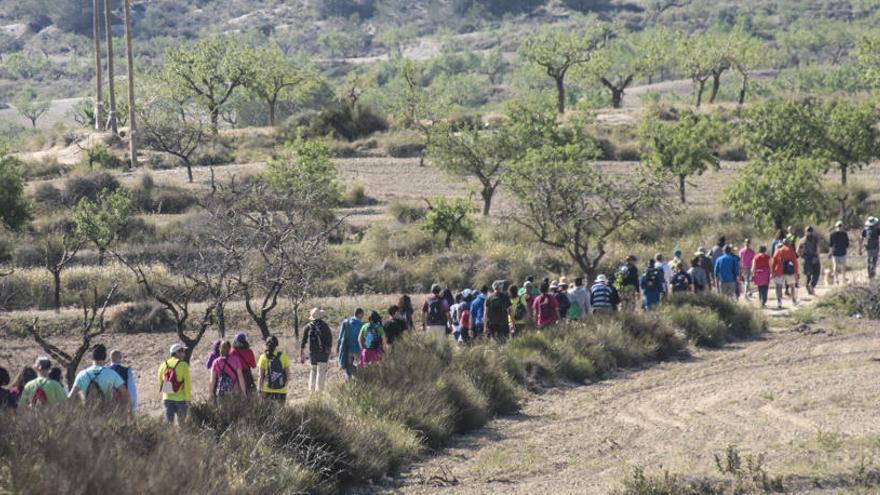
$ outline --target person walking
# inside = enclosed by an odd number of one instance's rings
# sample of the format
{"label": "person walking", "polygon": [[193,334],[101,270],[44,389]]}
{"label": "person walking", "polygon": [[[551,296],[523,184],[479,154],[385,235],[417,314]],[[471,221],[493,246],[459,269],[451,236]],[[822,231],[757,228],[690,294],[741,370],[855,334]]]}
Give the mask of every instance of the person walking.
{"label": "person walking", "polygon": [[662,272],[664,284],[663,291],[663,295],[668,295],[671,291],[671,282],[673,274],[673,271],[670,265],[666,262],[664,257],[662,253],[657,253],[655,256],[655,264],[656,268]]}
{"label": "person walking", "polygon": [[220,356],[219,348],[222,341],[221,339],[217,339],[212,342],[211,347],[211,351],[207,357],[205,365],[208,370],[212,369],[213,362]]}
{"label": "person walking", "polygon": [[821,263],[819,255],[820,241],[819,237],[815,234],[812,226],[807,226],[805,230],[805,235],[801,240],[797,252],[802,260],[802,271],[806,278],[806,282],[805,286],[807,291],[811,296],[815,296],[815,289],[821,276]]}
{"label": "person walking", "polygon": [[751,278],[758,290],[760,303],[762,309],[766,308],[768,297],[769,287],[771,279],[771,259],[767,252],[767,246],[760,246],[758,252],[754,257],[751,269]]}
{"label": "person walking", "polygon": [[260,355],[257,366],[259,372],[258,387],[261,393],[261,398],[282,403],[286,403],[288,388],[290,359],[287,354],[278,349],[279,342],[276,336],[268,336],[265,342],[265,352]]}
{"label": "person walking", "polygon": [[676,247],[673,252],[673,259],[669,263],[670,268],[673,270],[673,273],[676,273],[679,265],[685,265],[685,269],[687,272],[687,264],[683,257],[683,252],[681,248]]}
{"label": "person walking", "polygon": [[561,284],[555,281],[550,284],[551,293],[557,300],[559,317],[560,321],[564,321],[566,319],[568,311],[571,305],[567,292],[567,280]]}
{"label": "person walking", "polygon": [[386,344],[385,333],[380,314],[374,311],[370,315],[368,322],[361,328],[358,339],[361,350],[360,361],[359,366],[364,367],[381,359],[386,350]]}
{"label": "person walking", "polygon": [[257,360],[244,333],[237,333],[232,343],[232,349],[230,352],[230,360],[233,365],[237,365],[242,372],[244,380],[244,388],[247,395],[255,394],[257,390],[256,381],[254,377],[254,372],[257,367]]}
{"label": "person walking", "polygon": [[603,314],[616,312],[620,301],[619,295],[616,290],[609,282],[608,278],[604,273],[597,276],[595,283],[590,287],[590,307],[593,314]]}
{"label": "person walking", "polygon": [[878,219],[872,216],[868,218],[865,223],[865,227],[862,231],[861,236],[862,241],[860,245],[859,253],[860,257],[864,251],[867,255],[867,272],[869,280],[873,280],[876,275],[876,270],[878,259],[878,254],[880,254],[880,226],[878,226]]}
{"label": "person walking", "polygon": [[185,361],[188,348],[182,343],[174,343],[169,350],[171,358],[165,360],[158,368],[158,381],[163,401],[165,420],[169,423],[174,423],[175,419],[180,423],[186,419],[190,402],[192,398],[189,363]]}
{"label": "person walking", "polygon": [[751,239],[747,238],[744,241],[744,247],[739,252],[741,276],[744,286],[744,292],[747,299],[752,297],[752,289],[751,285],[752,281],[752,267],[756,252],[751,248]]}
{"label": "person walking", "polygon": [[10,376],[8,370],[0,365],[0,413],[6,412],[15,411],[17,404],[10,391],[6,388],[10,382]]}
{"label": "person walking", "polygon": [[110,368],[105,366],[108,357],[106,347],[102,344],[96,344],[92,350],[92,366],[88,367],[77,374],[68,396],[69,400],[77,400],[92,404],[105,400],[115,405],[125,407],[126,412],[130,409],[128,393],[122,378]]}
{"label": "person walking", "polygon": [[[702,268],[702,273],[698,270],[689,272],[695,284],[695,291],[698,292],[711,290],[713,283],[713,273],[714,266],[707,255],[704,247],[699,247],[692,262],[692,268]],[[700,277],[705,274],[704,279]]]}
{"label": "person walking", "polygon": [[209,392],[213,400],[218,403],[225,398],[228,398],[237,394],[244,396],[246,392],[242,370],[239,366],[230,359],[230,355],[232,347],[230,341],[222,341],[218,347],[218,355],[212,364],[210,385]]}
{"label": "person walking", "polygon": [[733,250],[731,246],[725,246],[724,250],[724,254],[718,257],[714,265],[713,274],[716,281],[716,290],[723,295],[735,299],[737,294],[737,281],[740,275],[740,261],[732,255]]}
{"label": "person walking", "polygon": [[797,254],[792,250],[790,240],[786,239],[783,242],[782,247],[778,248],[771,261],[771,271],[776,291],[778,305],[778,309],[783,309],[783,290],[787,285],[790,289],[790,292],[794,306],[798,304],[797,291],[797,285],[800,277],[800,273]]}
{"label": "person walking", "polygon": [[48,357],[40,357],[36,360],[34,368],[38,377],[28,382],[25,386],[19,402],[25,407],[39,408],[43,406],[59,404],[65,402],[66,398],[63,388],[60,383],[50,379],[48,376],[52,367],[51,362]]}
{"label": "person walking", "polygon": [[480,291],[473,300],[470,305],[470,315],[471,333],[470,337],[475,340],[482,337],[484,328],[484,319],[485,301],[488,296],[489,288],[487,285],[481,287]]}
{"label": "person walking", "polygon": [[54,366],[50,371],[49,376],[48,374],[49,379],[54,381],[60,384],[64,391],[66,398],[70,392],[67,386],[63,381],[62,374],[62,370],[59,366]]}
{"label": "person walking", "polygon": [[[452,329],[453,342],[461,342],[461,314],[464,307],[467,303],[464,302],[464,294],[461,292],[457,292],[454,296],[455,303],[450,308],[450,322]],[[389,334],[388,329],[386,324],[386,334]],[[393,341],[388,342],[393,345]]]}
{"label": "person walking", "polygon": [[[361,349],[358,342],[360,331],[363,326],[364,310],[361,308],[357,308],[353,316],[343,321],[340,326],[337,344],[337,361],[340,367],[345,371],[347,380],[352,378],[357,361],[361,353]],[[399,312],[400,319],[406,324],[405,316]]]}
{"label": "person walking", "polygon": [[492,288],[493,292],[486,300],[484,311],[484,316],[487,334],[488,337],[501,343],[506,342],[512,333],[516,332],[515,326],[510,326],[514,316],[511,299],[504,290],[505,282],[499,280],[492,283]]}
{"label": "person walking", "polygon": [[655,259],[650,259],[646,266],[646,270],[640,280],[640,287],[643,299],[643,304],[642,306],[645,311],[651,311],[660,303],[661,295],[664,291],[664,285],[665,283],[662,270],[656,268]]}
{"label": "person walking", "polygon": [[571,304],[568,310],[567,319],[571,321],[578,321],[586,318],[591,313],[590,302],[590,293],[584,288],[584,277],[578,277],[574,279],[574,286],[568,292],[568,297]]}
{"label": "person walking", "polygon": [[300,346],[300,362],[305,364],[305,349],[307,345],[309,349],[310,374],[309,379],[309,393],[315,393],[324,391],[327,375],[327,367],[332,347],[332,334],[329,326],[324,320],[326,314],[321,308],[313,308],[310,312],[310,320],[304,328]]}
{"label": "person walking", "polygon": [[[406,323],[400,316],[399,308],[394,304],[387,309],[389,317],[384,326],[386,340],[389,347],[393,347],[396,342],[403,338],[407,330]],[[458,294],[459,297],[462,294]]]}
{"label": "person walking", "polygon": [[716,244],[709,252],[708,256],[710,263],[710,265],[713,269],[718,259],[725,254],[725,248],[727,245],[725,236],[720,236]]}
{"label": "person walking", "polygon": [[431,288],[432,295],[427,298],[422,307],[422,313],[423,331],[430,333],[438,342],[442,342],[446,339],[449,315],[449,306],[446,300],[441,297],[441,288],[439,284],[433,284]]}
{"label": "person walking", "polygon": [[470,289],[466,289],[463,293],[464,299],[462,303],[459,315],[459,325],[461,334],[460,335],[459,342],[463,343],[469,341],[473,335],[472,330],[472,322],[470,308],[474,298]]}
{"label": "person walking", "polygon": [[17,405],[23,393],[25,385],[38,377],[36,371],[30,366],[24,366],[17,376],[9,390],[12,402]]}
{"label": "person walking", "polygon": [[833,280],[836,285],[842,280],[844,284],[848,283],[847,276],[847,256],[850,245],[849,235],[845,229],[843,221],[837,221],[834,230],[830,235],[829,240],[829,254],[832,264]]}
{"label": "person walking", "polygon": [[785,239],[785,232],[779,228],[776,233],[775,237],[771,243],[770,252],[770,257],[775,256],[775,252],[782,247]]}
{"label": "person walking", "polygon": [[533,300],[532,307],[532,314],[533,312],[536,328],[541,329],[556,324],[559,320],[559,307],[557,298],[550,293],[550,286],[548,282],[543,282],[539,288],[540,294]]}
{"label": "person walking", "polygon": [[134,373],[132,369],[123,365],[123,353],[117,349],[113,349],[110,354],[110,368],[118,374],[122,378],[126,388],[131,406],[131,412],[135,415],[138,405],[138,396]]}
{"label": "person walking", "polygon": [[671,293],[676,294],[685,293],[693,291],[693,286],[692,279],[686,270],[686,266],[683,262],[676,265],[676,272],[673,276],[671,282]]}
{"label": "person walking", "polygon": [[618,270],[618,287],[625,302],[625,307],[633,309],[639,306],[640,293],[639,282],[640,284],[639,272],[636,264],[638,260],[636,256],[631,254],[625,258],[625,264]]}
{"label": "person walking", "polygon": [[515,285],[513,285],[508,288],[508,295],[511,302],[511,309],[512,315],[509,323],[511,327],[516,329],[517,333],[521,333],[525,328],[526,321],[529,316],[529,306],[525,294],[520,294],[520,289]]}
{"label": "person walking", "polygon": [[405,294],[399,298],[397,305],[401,314],[401,318],[407,323],[407,329],[414,331],[416,328],[414,322],[414,317],[415,313],[411,298]]}

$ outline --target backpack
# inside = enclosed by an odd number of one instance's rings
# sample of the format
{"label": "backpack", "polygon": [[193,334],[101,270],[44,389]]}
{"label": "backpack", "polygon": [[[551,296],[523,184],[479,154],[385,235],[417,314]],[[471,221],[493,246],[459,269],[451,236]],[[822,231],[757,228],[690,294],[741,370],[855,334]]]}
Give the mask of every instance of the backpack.
{"label": "backpack", "polygon": [[580,305],[575,300],[571,300],[566,316],[567,319],[572,320],[579,320],[583,314],[583,311]]}
{"label": "backpack", "polygon": [[646,272],[645,276],[644,287],[645,292],[653,292],[658,290],[657,277],[657,270],[653,269]]}
{"label": "backpack", "polygon": [[876,227],[871,227],[866,229],[865,238],[865,243],[867,248],[872,249],[876,249],[879,244],[880,246],[880,230]]}
{"label": "backpack", "polygon": [[37,388],[31,400],[30,405],[32,407],[40,407],[48,405],[48,398],[43,387],[38,385]]}
{"label": "backpack", "polygon": [[173,368],[169,367],[167,360],[165,363],[166,369],[163,377],[163,381],[160,390],[162,394],[173,394],[178,392],[183,385],[183,382],[178,380],[176,373],[176,369],[180,362],[179,360]]}
{"label": "backpack", "polygon": [[783,262],[783,273],[786,275],[794,275],[795,273],[795,267],[794,262],[790,260],[787,260]]}
{"label": "backpack", "polygon": [[471,329],[471,319],[470,310],[466,307],[461,310],[460,325],[463,329]]}
{"label": "backpack", "polygon": [[111,399],[114,401],[120,401],[121,399],[118,393],[115,389],[105,392],[102,390],[97,382],[97,378],[104,372],[105,368],[99,368],[95,374],[88,374],[89,378],[89,383],[85,391],[85,397],[87,401],[96,400],[104,400]]}
{"label": "backpack", "polygon": [[128,386],[129,372],[129,368],[126,367],[119,364],[111,365],[111,369],[115,371],[122,379],[123,383],[126,387]]}
{"label": "backpack", "polygon": [[673,290],[676,291],[686,291],[689,285],[688,275],[681,273],[677,273],[679,274],[674,275],[672,280]]}
{"label": "backpack", "polygon": [[524,301],[525,296],[519,296],[517,300],[514,312],[514,321],[520,321],[524,320],[528,313],[528,309]]}
{"label": "backpack", "polygon": [[268,368],[267,372],[268,378],[268,388],[273,389],[283,389],[287,383],[287,376],[281,360],[281,353],[279,352],[269,358]]}
{"label": "backpack", "polygon": [[538,314],[542,320],[547,318],[547,315],[553,314],[553,306],[551,302],[551,296],[542,294],[538,299],[539,299],[537,306],[538,306]]}
{"label": "backpack", "polygon": [[443,315],[443,298],[435,297],[427,301],[427,325],[445,325],[445,319]]}
{"label": "backpack", "polygon": [[374,350],[379,349],[381,341],[378,331],[377,325],[371,323],[369,324],[365,333],[364,344],[365,342],[365,348],[369,350]]}
{"label": "backpack", "polygon": [[215,391],[215,396],[220,397],[231,394],[235,387],[235,381],[226,371],[229,367],[228,363],[226,358],[219,358],[217,360],[222,362],[223,366],[219,373]]}

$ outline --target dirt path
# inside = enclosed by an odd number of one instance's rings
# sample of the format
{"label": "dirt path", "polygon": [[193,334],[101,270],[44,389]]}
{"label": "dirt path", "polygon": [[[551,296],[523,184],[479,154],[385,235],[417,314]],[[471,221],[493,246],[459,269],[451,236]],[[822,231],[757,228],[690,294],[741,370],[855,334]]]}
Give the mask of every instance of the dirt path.
{"label": "dirt path", "polygon": [[[633,466],[641,466],[657,475],[668,469],[672,474],[717,476],[712,455],[732,443],[749,452],[767,452],[767,469],[771,474],[808,476],[827,480],[853,471],[863,454],[874,458],[880,448],[880,413],[875,406],[880,396],[875,378],[880,370],[880,341],[876,324],[838,321],[835,326],[804,333],[788,330],[790,325],[772,330],[762,341],[735,344],[718,351],[695,350],[687,361],[663,363],[646,370],[626,372],[611,380],[589,386],[553,390],[527,400],[520,415],[498,419],[477,432],[458,438],[451,446],[403,475],[399,489],[405,493],[606,493],[617,488]],[[454,484],[435,481],[439,478],[455,480]]]}

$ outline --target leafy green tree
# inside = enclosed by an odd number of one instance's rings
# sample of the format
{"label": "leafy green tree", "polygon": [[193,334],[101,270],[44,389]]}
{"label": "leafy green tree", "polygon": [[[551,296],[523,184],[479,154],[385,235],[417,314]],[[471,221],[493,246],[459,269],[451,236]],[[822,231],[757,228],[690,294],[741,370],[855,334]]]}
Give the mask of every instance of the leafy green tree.
{"label": "leafy green tree", "polygon": [[848,173],[862,168],[873,160],[880,157],[880,132],[877,127],[878,121],[878,112],[872,103],[854,102],[847,100],[838,100],[833,102],[828,102],[823,105],[823,113],[827,116],[821,126],[826,138],[827,153],[830,161],[836,164],[841,176],[841,184],[846,186],[848,177]]}
{"label": "leafy green tree", "polygon": [[332,155],[329,140],[325,138],[309,139],[299,138],[284,147],[277,158],[268,162],[264,177],[272,188],[294,201],[308,203],[318,209],[329,208],[337,205],[341,194],[336,167],[331,159]]}
{"label": "leafy green tree", "polygon": [[45,70],[48,64],[44,59],[31,57],[21,53],[14,53],[5,57],[3,64],[6,69],[14,76],[19,79],[24,79],[29,80],[34,79]]}
{"label": "leafy green tree", "polygon": [[865,78],[875,87],[880,86],[880,35],[867,35],[860,38],[857,43],[856,57],[863,71]]}
{"label": "leafy green tree", "polygon": [[744,104],[751,76],[755,69],[768,65],[767,49],[761,41],[745,32],[743,29],[737,29],[731,35],[730,50],[728,54],[730,63],[732,68],[740,77],[740,87],[738,99],[739,106]]}
{"label": "leafy green tree", "polygon": [[507,63],[504,59],[501,48],[495,48],[487,52],[480,61],[480,72],[488,77],[489,81],[493,88],[501,84],[503,74],[507,67]]}
{"label": "leafy green tree", "polygon": [[654,74],[660,67],[669,61],[670,57],[667,48],[673,40],[672,35],[667,31],[661,29],[637,34],[622,34],[606,43],[602,48],[597,51],[592,60],[586,67],[586,71],[592,76],[596,77],[599,81],[611,94],[613,108],[621,108],[625,91],[638,76]]}
{"label": "leafy green tree", "polygon": [[736,182],[725,190],[723,200],[734,213],[744,218],[752,218],[758,227],[780,229],[796,221],[812,218],[821,213],[826,201],[825,193],[821,181],[822,162],[811,158],[793,157],[784,153],[779,153],[751,162],[738,172]]}
{"label": "leafy green tree", "polygon": [[30,206],[24,194],[24,185],[22,177],[23,163],[19,160],[6,154],[4,149],[0,146],[0,221],[13,230],[20,230],[26,226],[31,217]]}
{"label": "leafy green tree", "polygon": [[36,123],[39,118],[49,110],[50,106],[50,102],[36,93],[31,87],[25,87],[12,102],[15,107],[17,112],[22,116],[28,119],[31,123],[33,128],[36,128]]}
{"label": "leafy green tree", "polygon": [[123,188],[119,188],[112,192],[105,190],[101,192],[95,201],[85,198],[80,199],[73,214],[76,235],[81,239],[95,245],[99,252],[99,265],[103,265],[104,257],[110,245],[118,239],[132,218],[133,206],[131,193]]}
{"label": "leafy green tree", "polygon": [[427,202],[429,207],[421,224],[422,229],[434,235],[442,234],[444,238],[444,245],[448,250],[455,239],[464,242],[473,242],[476,238],[474,221],[469,217],[476,209],[470,200],[463,198],[449,198],[438,196]]}
{"label": "leafy green tree", "polygon": [[582,272],[593,277],[605,253],[604,247],[609,238],[634,221],[655,216],[662,211],[669,195],[666,179],[645,167],[640,167],[625,176],[615,176],[599,170],[591,162],[596,153],[583,139],[572,139],[564,141],[545,140],[542,145],[530,149],[522,160],[518,161],[505,176],[505,183],[518,201],[521,210],[510,218],[528,230],[537,241],[566,253]]}
{"label": "leafy green tree", "polygon": [[718,149],[729,137],[726,126],[718,117],[685,111],[677,121],[670,122],[651,116],[644,121],[640,129],[642,143],[646,150],[645,161],[650,165],[662,173],[669,173],[677,178],[681,203],[686,203],[686,179],[691,176],[701,175],[710,168],[718,169],[720,164]]}
{"label": "leafy green tree", "polygon": [[246,83],[248,88],[267,105],[269,116],[269,126],[276,126],[276,109],[279,101],[294,100],[303,97],[317,88],[320,84],[320,76],[311,66],[303,61],[289,60],[276,45],[256,49],[254,55],[254,77]]}
{"label": "leafy green tree", "polygon": [[192,165],[192,158],[195,153],[206,141],[206,134],[204,126],[201,120],[189,114],[184,106],[177,102],[163,98],[157,98],[138,108],[138,118],[144,146],[160,152],[167,153],[180,159],[184,164],[187,170],[188,181],[193,183]]}
{"label": "leafy green tree", "polygon": [[557,111],[561,114],[565,113],[566,101],[565,79],[572,68],[590,62],[598,48],[602,45],[605,28],[595,23],[591,23],[585,33],[563,29],[544,30],[528,40],[523,47],[523,51],[527,60],[543,68],[547,75],[554,80],[557,94]]}
{"label": "leafy green tree", "polygon": [[384,28],[377,34],[376,39],[389,50],[389,58],[395,58],[403,56],[404,51],[417,40],[418,34],[418,28],[413,24],[405,24],[401,26],[389,25]]}
{"label": "leafy green tree", "polygon": [[206,110],[210,117],[211,129],[215,136],[218,132],[220,110],[236,90],[253,81],[255,76],[255,69],[252,51],[245,47],[233,37],[220,35],[202,39],[192,44],[169,50],[166,54],[166,64],[160,76],[171,92],[189,96]]}

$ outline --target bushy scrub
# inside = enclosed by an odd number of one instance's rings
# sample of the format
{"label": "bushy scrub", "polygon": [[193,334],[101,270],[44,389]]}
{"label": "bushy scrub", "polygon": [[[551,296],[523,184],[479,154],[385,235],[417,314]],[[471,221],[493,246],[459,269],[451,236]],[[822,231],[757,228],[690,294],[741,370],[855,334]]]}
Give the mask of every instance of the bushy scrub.
{"label": "bushy scrub", "polygon": [[706,308],[685,306],[672,307],[665,311],[665,315],[673,326],[683,329],[689,341],[699,346],[710,347],[722,347],[727,341],[727,328],[724,322],[713,312]]}
{"label": "bushy scrub", "polygon": [[760,316],[746,307],[739,305],[736,301],[715,293],[703,292],[699,293],[691,293],[677,294],[667,300],[667,306],[689,306],[701,308],[706,308],[715,312],[720,320],[724,322],[727,327],[727,336],[738,339],[747,339],[756,337],[763,333],[767,330],[767,322]]}
{"label": "bushy scrub", "polygon": [[862,317],[874,320],[880,319],[880,285],[876,282],[868,285],[858,285],[843,287],[838,289],[819,301],[817,305],[819,308],[828,309],[838,314],[846,316],[860,315]]}

